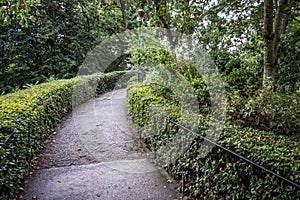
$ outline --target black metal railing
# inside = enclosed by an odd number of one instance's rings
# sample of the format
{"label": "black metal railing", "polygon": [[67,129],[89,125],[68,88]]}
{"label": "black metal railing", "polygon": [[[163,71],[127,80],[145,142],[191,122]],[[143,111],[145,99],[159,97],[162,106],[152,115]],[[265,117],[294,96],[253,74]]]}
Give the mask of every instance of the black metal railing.
{"label": "black metal railing", "polygon": [[[284,176],[273,171],[247,158],[236,152],[231,150],[224,146],[206,137],[196,133],[196,132],[191,129],[193,128],[188,128],[185,126],[170,118],[164,114],[158,111],[155,111],[151,109],[151,112],[153,112],[157,114],[169,122],[175,125],[180,129],[181,129],[186,132],[195,135],[201,139],[205,145],[216,147],[222,150],[236,158],[248,164],[251,170],[249,176],[248,174],[249,182],[249,187],[251,187],[251,176],[256,175],[258,175],[255,173],[259,172],[256,170],[262,170],[262,172],[266,175],[270,175],[276,177],[280,182],[283,181],[284,185],[289,185],[293,187],[297,192],[300,188],[300,185],[297,183]],[[161,119],[160,121],[154,120],[154,122],[159,123],[159,121],[161,122]],[[155,118],[154,116],[151,117]]]}
{"label": "black metal railing", "polygon": [[[297,188],[300,189],[300,185],[281,175],[277,174],[277,173],[270,170],[265,167],[262,166],[249,159],[248,159],[241,155],[221,145],[214,141],[210,140],[210,139],[203,136],[199,135],[200,138],[207,143],[213,146],[215,146],[236,157],[244,161],[250,165],[252,169],[255,165],[255,167],[264,171],[270,174],[275,176],[280,179]],[[182,125],[169,118],[165,116],[166,119],[170,122],[176,125],[187,132],[194,134],[196,134],[196,133]]]}

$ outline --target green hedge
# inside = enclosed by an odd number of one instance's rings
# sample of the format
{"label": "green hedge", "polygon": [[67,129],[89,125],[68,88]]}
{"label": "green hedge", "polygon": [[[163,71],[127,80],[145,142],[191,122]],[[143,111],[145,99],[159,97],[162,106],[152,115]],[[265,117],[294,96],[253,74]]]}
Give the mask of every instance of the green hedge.
{"label": "green hedge", "polygon": [[178,130],[173,124],[164,123],[164,127],[160,127],[160,134],[156,134],[155,131],[158,127],[155,126],[154,122],[152,127],[150,122],[151,120],[151,115],[155,115],[157,111],[163,112],[169,118],[173,120],[178,121],[180,118],[179,112],[179,108],[175,105],[171,104],[169,100],[164,98],[159,91],[156,90],[156,87],[152,86],[143,85],[137,84],[132,84],[127,91],[128,101],[128,108],[130,116],[132,117],[133,123],[139,127],[146,127],[143,125],[148,124],[148,129],[139,130],[141,135],[145,140],[148,148],[152,150],[156,148],[151,145],[155,145],[155,141],[161,141],[165,143],[171,138],[170,131],[171,129]]}
{"label": "green hedge", "polygon": [[256,95],[250,97],[246,97],[239,94],[240,93],[233,94],[228,97],[229,101],[228,102],[227,116],[227,120],[245,127],[250,127],[261,130],[268,131],[272,131],[275,133],[289,136],[295,140],[300,139],[300,97],[299,93],[290,94],[290,95],[281,94],[267,90],[259,90]]}
{"label": "green hedge", "polygon": [[[148,71],[153,72],[152,65],[162,78],[167,70],[156,70],[162,65],[173,69],[183,75],[193,88],[199,102],[199,114],[200,118],[183,115],[182,109],[176,100],[181,98],[176,97],[172,91],[165,90],[165,87],[182,91],[183,96],[189,94],[178,87],[169,87],[168,78],[163,79],[163,84],[152,75],[157,82],[157,87],[145,83],[136,83],[128,86],[128,104],[129,112],[140,136],[144,141],[149,149],[154,152],[156,163],[162,165],[177,179],[182,183],[184,193],[197,199],[300,199],[299,189],[290,186],[279,180],[274,176],[254,167],[229,154],[222,150],[204,145],[202,136],[206,133],[208,119],[210,114],[210,95],[205,83],[194,66],[185,60],[178,60],[167,50],[160,47],[145,48],[140,52],[133,50],[129,52],[131,56],[130,62],[137,63],[140,56],[141,67]],[[248,69],[254,66],[260,66],[250,60],[245,66],[237,70],[233,69],[223,74],[223,79],[227,84],[227,122],[220,133],[220,138],[217,142],[269,169],[290,179],[298,184],[300,183],[300,166],[299,157],[300,153],[299,132],[299,118],[300,89],[292,95],[284,95],[269,91],[258,90],[259,86],[257,77],[253,77],[256,73]],[[180,156],[173,155],[179,152],[160,151],[163,147],[179,135],[182,140],[192,138],[193,140]],[[173,121],[181,123],[188,127],[198,121],[196,135],[192,136],[177,125],[169,121],[164,117],[153,110],[161,111],[165,116]],[[237,56],[237,63],[227,63],[230,65],[243,64]],[[163,86],[160,90],[159,85]]]}
{"label": "green hedge", "polygon": [[84,76],[66,80],[59,80],[41,84],[30,88],[6,95],[0,96],[0,192],[1,190],[0,198],[4,198],[13,195],[15,188],[21,183],[22,179],[28,172],[30,168],[30,161],[37,152],[43,147],[44,141],[50,132],[63,117],[68,112],[73,108],[98,94],[111,90],[119,79],[125,72],[114,72],[107,74],[99,74]]}
{"label": "green hedge", "polygon": [[[175,178],[183,184],[183,192],[192,198],[201,199],[300,199],[300,190],[290,186],[279,180],[275,177],[259,169],[255,168],[226,152],[217,148],[211,148],[203,145],[201,137],[204,133],[206,125],[206,121],[204,120],[199,123],[199,128],[198,137],[195,137],[189,147],[180,157],[164,166]],[[299,143],[289,140],[289,137],[277,135],[271,132],[260,131],[249,128],[243,128],[239,126],[225,124],[218,143],[254,161],[259,164],[300,184],[300,147]],[[166,116],[174,121],[180,121],[182,117],[177,106],[172,104],[162,96],[158,94],[156,90],[141,84],[132,84],[128,89],[128,108],[134,122],[139,129],[141,136],[149,149],[153,151],[157,156],[156,150],[165,145],[178,131],[182,131],[179,127],[150,111],[153,105],[159,106]],[[161,155],[155,158],[157,162],[167,159],[169,155]],[[209,149],[209,153],[204,156],[202,151]],[[181,134],[189,135],[189,133],[185,132]]]}

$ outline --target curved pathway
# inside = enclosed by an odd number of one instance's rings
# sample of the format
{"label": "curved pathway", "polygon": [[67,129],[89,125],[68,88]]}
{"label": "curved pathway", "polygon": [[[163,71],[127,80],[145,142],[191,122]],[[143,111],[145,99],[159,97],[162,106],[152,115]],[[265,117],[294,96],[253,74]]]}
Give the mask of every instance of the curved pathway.
{"label": "curved pathway", "polygon": [[140,200],[145,199],[162,200],[177,199],[178,195],[174,189],[174,185],[170,184],[166,174],[162,175],[162,170],[158,170],[147,158],[138,146],[138,143],[131,134],[130,127],[128,126],[126,106],[126,90],[121,89],[100,96],[82,105],[77,109],[73,111],[72,115],[67,116],[64,121],[48,139],[41,156],[37,159],[36,170],[31,173],[23,188],[24,192],[21,194],[20,199],[62,200],[84,200],[88,199],[115,200]]}

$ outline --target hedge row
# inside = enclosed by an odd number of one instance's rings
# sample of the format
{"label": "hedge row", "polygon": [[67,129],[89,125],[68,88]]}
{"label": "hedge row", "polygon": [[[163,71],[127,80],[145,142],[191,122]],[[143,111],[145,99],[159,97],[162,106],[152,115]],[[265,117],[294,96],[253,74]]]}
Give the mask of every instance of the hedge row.
{"label": "hedge row", "polygon": [[[254,167],[234,156],[216,147],[210,147],[203,144],[201,136],[205,134],[204,130],[207,127],[205,119],[198,124],[199,128],[196,136],[193,136],[193,140],[179,157],[174,156],[174,154],[167,152],[158,152],[157,150],[162,149],[179,131],[186,139],[190,133],[184,131],[171,121],[182,121],[182,117],[180,112],[180,108],[166,100],[153,88],[140,83],[131,85],[128,89],[128,104],[129,112],[141,135],[147,145],[156,155],[156,162],[163,165],[175,178],[183,184],[183,192],[191,198],[202,199],[300,199],[300,192],[299,188],[293,187],[278,179],[274,176],[258,168]],[[290,140],[288,136],[281,136],[271,132],[261,131],[250,128],[242,128],[241,126],[225,124],[221,132],[218,143],[263,166],[290,179],[300,185],[300,144]],[[169,120],[151,111],[151,107],[160,107],[160,109]],[[169,163],[165,161],[171,159]]]}
{"label": "hedge row", "polygon": [[115,72],[107,74],[99,74],[84,76],[66,80],[59,80],[34,86],[28,89],[22,90],[6,95],[0,96],[0,192],[0,198],[7,198],[13,194],[16,187],[21,183],[22,179],[28,172],[30,168],[30,161],[37,152],[43,147],[44,141],[55,126],[63,117],[68,112],[76,106],[97,95],[112,89],[124,72]]}

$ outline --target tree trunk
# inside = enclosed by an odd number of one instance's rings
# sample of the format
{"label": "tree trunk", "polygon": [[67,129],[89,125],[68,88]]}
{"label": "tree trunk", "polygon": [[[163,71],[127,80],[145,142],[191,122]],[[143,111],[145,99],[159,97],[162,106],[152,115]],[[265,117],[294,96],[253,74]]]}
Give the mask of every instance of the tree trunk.
{"label": "tree trunk", "polygon": [[274,59],[275,71],[276,73],[277,58],[276,60],[277,56],[280,42],[280,36],[285,32],[288,22],[288,18],[286,13],[286,9],[288,1],[289,0],[280,0],[279,5],[276,12],[274,23],[274,31],[273,29],[274,35],[274,39],[273,43],[274,47]]}
{"label": "tree trunk", "polygon": [[171,27],[169,14],[167,10],[167,2],[164,0],[154,0],[155,8],[156,10],[156,14],[159,20],[159,26],[163,28],[167,37],[167,41],[172,52],[174,50],[176,44],[174,43],[176,42],[174,38],[173,32],[171,31]]}
{"label": "tree trunk", "polygon": [[287,26],[286,9],[288,0],[280,0],[276,9],[275,18],[273,17],[274,11],[273,0],[265,0],[264,3],[264,41],[265,45],[264,52],[264,64],[263,83],[263,87],[272,86],[275,81],[277,58],[278,50],[280,42],[280,37],[284,32]]}
{"label": "tree trunk", "polygon": [[273,37],[274,39],[273,30],[273,0],[265,0],[264,3],[264,41],[265,45],[264,50],[264,66],[263,83],[263,87],[267,86],[270,82],[274,80],[274,74],[274,48]]}
{"label": "tree trunk", "polygon": [[[126,9],[124,0],[120,0],[120,4],[121,8],[123,21],[124,25],[124,31],[125,33],[128,27],[128,23],[126,13]],[[126,41],[124,39],[123,44],[123,55],[122,68],[123,70],[127,68],[127,57],[126,53],[127,47],[128,45]]]}
{"label": "tree trunk", "polygon": [[126,31],[128,26],[127,18],[126,13],[126,9],[124,0],[120,0],[120,4],[121,8],[123,21],[124,25],[124,31]]}

